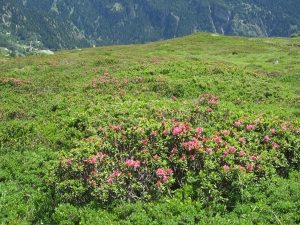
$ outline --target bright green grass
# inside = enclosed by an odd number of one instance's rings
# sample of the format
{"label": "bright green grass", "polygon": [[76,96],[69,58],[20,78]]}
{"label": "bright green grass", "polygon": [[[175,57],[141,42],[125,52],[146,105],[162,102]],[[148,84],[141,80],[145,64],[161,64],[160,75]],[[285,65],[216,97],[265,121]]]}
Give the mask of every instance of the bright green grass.
{"label": "bright green grass", "polygon": [[[0,222],[7,224],[30,224],[43,214],[50,218],[54,212],[53,203],[49,202],[46,189],[42,181],[49,161],[54,158],[54,152],[71,149],[74,145],[74,140],[96,136],[100,127],[110,124],[117,124],[131,127],[147,116],[152,116],[154,111],[168,108],[180,110],[180,119],[185,120],[185,113],[203,93],[208,93],[220,96],[221,108],[239,112],[270,114],[275,117],[286,119],[300,118],[300,70],[299,39],[269,38],[262,39],[256,38],[218,36],[207,33],[198,33],[187,37],[140,45],[116,46],[56,52],[55,55],[30,56],[23,58],[0,57],[0,80],[4,77],[22,80],[22,85],[0,81],[0,201],[1,211]],[[97,88],[89,87],[90,82],[106,73],[118,80],[119,84],[108,83],[102,87],[103,93]],[[143,83],[131,83],[126,88],[126,96],[119,97],[123,88],[121,84],[123,78],[131,79],[133,77],[143,77]],[[39,205],[45,200],[48,205]],[[173,95],[177,97],[177,101],[172,100]]]}

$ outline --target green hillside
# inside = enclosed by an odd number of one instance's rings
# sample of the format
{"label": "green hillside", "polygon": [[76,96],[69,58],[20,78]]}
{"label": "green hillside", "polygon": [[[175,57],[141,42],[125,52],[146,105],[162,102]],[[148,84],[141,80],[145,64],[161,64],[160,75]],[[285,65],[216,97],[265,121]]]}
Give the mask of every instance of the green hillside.
{"label": "green hillside", "polygon": [[145,44],[113,46],[60,51],[52,55],[34,55],[22,58],[0,56],[0,224],[214,224],[300,224],[299,184],[300,146],[300,59],[298,38],[254,38],[222,36],[209,33],[197,33],[190,36]]}

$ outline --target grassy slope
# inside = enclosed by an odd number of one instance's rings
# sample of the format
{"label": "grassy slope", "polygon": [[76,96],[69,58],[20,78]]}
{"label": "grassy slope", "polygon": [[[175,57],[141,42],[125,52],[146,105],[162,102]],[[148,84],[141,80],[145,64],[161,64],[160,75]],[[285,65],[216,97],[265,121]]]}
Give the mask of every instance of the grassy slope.
{"label": "grassy slope", "polygon": [[[35,219],[40,210],[51,214],[53,208],[38,204],[45,196],[42,180],[48,161],[54,157],[54,152],[72,148],[74,140],[97,135],[98,128],[109,124],[118,124],[131,127],[144,117],[152,115],[153,111],[166,108],[180,109],[182,120],[186,108],[193,105],[195,100],[204,93],[219,95],[221,99],[221,107],[243,112],[270,114],[286,119],[299,118],[300,70],[299,39],[289,39],[275,38],[261,39],[253,38],[216,36],[206,33],[200,33],[186,37],[142,45],[117,46],[56,52],[54,56],[34,56],[12,59],[1,57],[0,78],[0,143],[1,170],[0,175],[0,201],[1,221],[14,224],[25,223]],[[132,80],[142,76],[143,82],[132,82],[126,90],[122,85],[122,78]],[[105,73],[114,78],[104,85],[100,85],[98,81]],[[8,82],[4,82],[3,77],[12,79]],[[93,78],[98,87],[92,87]],[[173,95],[177,97],[177,101],[172,100]],[[277,59],[279,64],[273,64]],[[126,95],[122,96],[124,88]],[[119,80],[118,84],[112,81]],[[20,85],[16,79],[21,81]]]}

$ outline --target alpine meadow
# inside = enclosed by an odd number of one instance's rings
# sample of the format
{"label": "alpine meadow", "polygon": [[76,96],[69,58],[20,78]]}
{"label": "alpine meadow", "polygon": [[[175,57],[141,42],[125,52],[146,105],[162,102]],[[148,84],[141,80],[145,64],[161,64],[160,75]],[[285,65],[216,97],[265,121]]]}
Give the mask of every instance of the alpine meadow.
{"label": "alpine meadow", "polygon": [[300,224],[300,213],[300,38],[265,38],[233,37],[207,33],[196,33],[188,36],[144,44],[122,45],[57,51],[52,55],[32,55],[20,58],[0,56],[0,224],[184,224]]}

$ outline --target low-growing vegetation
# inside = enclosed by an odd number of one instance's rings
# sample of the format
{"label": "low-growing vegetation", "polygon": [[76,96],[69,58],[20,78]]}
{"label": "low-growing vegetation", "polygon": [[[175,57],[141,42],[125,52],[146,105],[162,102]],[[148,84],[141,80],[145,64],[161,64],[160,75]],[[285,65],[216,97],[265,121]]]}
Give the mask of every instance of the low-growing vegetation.
{"label": "low-growing vegetation", "polygon": [[187,37],[142,45],[106,47],[58,52],[53,55],[30,56],[23,58],[1,58],[0,97],[0,167],[0,221],[4,224],[256,224],[299,224],[300,203],[299,188],[300,144],[300,94],[297,39],[251,39],[239,37],[212,36],[204,32]]}

